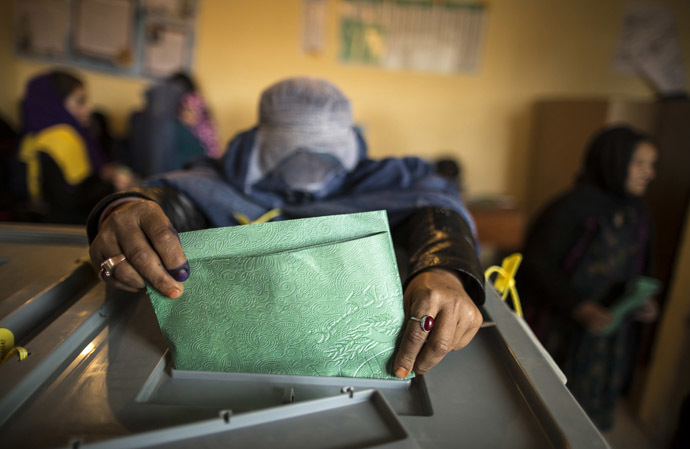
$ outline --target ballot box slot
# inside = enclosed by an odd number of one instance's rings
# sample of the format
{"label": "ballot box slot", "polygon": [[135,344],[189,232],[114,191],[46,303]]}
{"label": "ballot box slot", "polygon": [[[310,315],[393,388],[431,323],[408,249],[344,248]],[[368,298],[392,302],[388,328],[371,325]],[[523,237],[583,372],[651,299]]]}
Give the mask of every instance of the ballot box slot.
{"label": "ballot box slot", "polygon": [[417,376],[410,380],[390,380],[355,378],[301,376],[193,371],[182,371],[173,369],[170,354],[166,352],[149,376],[137,396],[137,401],[142,403],[197,407],[228,408],[236,412],[244,412],[266,408],[288,403],[295,403],[339,395],[344,388],[352,388],[354,392],[366,389],[376,389],[384,395],[397,414],[412,416],[432,416],[433,411],[424,376]]}
{"label": "ballot box slot", "polygon": [[186,425],[172,427],[125,437],[91,443],[81,440],[78,444],[78,449],[116,449],[210,447],[290,448],[307,449],[390,447],[413,449],[419,447],[398,418],[386,399],[379,391],[370,389],[356,392],[351,395],[346,394],[236,415],[232,410],[220,410],[217,418]]}

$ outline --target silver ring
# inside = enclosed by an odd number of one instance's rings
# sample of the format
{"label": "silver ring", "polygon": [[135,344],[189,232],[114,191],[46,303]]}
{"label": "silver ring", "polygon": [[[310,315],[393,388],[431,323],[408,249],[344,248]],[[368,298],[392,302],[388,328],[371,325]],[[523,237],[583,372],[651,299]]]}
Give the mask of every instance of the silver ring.
{"label": "silver ring", "polygon": [[428,333],[429,332],[433,329],[435,323],[435,319],[431,316],[429,315],[425,315],[420,318],[415,317],[411,317],[410,320],[416,321],[419,322],[420,326],[423,331]]}
{"label": "silver ring", "polygon": [[112,277],[115,267],[126,259],[125,254],[120,254],[107,259],[100,264],[99,278],[104,281]]}

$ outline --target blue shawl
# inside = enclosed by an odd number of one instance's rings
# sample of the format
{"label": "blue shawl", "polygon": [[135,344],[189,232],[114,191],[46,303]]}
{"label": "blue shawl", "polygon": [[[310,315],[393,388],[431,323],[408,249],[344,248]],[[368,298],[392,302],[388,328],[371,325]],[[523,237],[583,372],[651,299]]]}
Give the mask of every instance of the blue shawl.
{"label": "blue shawl", "polygon": [[391,226],[399,224],[413,213],[423,208],[438,207],[450,209],[460,214],[476,235],[474,224],[453,183],[435,174],[433,166],[416,157],[392,158],[374,160],[366,158],[366,144],[358,131],[359,163],[353,170],[329,185],[316,195],[291,190],[271,179],[265,178],[249,186],[245,183],[251,159],[257,128],[255,127],[236,136],[230,143],[224,156],[218,160],[203,158],[189,164],[186,170],[169,173],[148,179],[147,186],[171,186],[189,196],[214,227],[232,226],[240,224],[233,214],[240,213],[254,220],[270,210],[278,208],[282,211],[279,220],[382,210],[386,210]]}

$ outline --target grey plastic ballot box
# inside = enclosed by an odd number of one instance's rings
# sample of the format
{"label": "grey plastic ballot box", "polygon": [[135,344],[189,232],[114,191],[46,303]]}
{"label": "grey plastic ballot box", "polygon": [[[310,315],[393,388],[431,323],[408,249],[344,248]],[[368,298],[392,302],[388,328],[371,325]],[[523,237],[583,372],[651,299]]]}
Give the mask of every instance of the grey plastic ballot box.
{"label": "grey plastic ballot box", "polygon": [[309,449],[372,447],[370,448],[406,448],[413,449],[419,447],[406,430],[381,393],[372,389],[345,395],[335,396],[271,408],[256,412],[245,413],[235,417],[228,411],[221,411],[216,419],[90,444],[79,445],[85,449],[158,448],[238,447],[251,447]]}
{"label": "grey plastic ballot box", "polygon": [[[49,290],[62,301],[21,342],[32,354],[22,362],[13,359],[0,366],[0,446],[4,448],[153,447],[283,447],[362,448],[366,447],[479,448],[605,448],[609,446],[565,387],[563,377],[539,348],[524,325],[489,287],[482,313],[494,325],[480,329],[470,346],[450,354],[430,372],[408,381],[396,381],[175,371],[147,296],[110,289],[87,274],[77,288],[63,288],[72,278],[53,272],[54,279],[39,288],[9,292],[0,284],[0,293],[19,307],[5,308],[14,314]],[[11,259],[0,265],[0,277],[13,277],[13,271],[26,269],[27,264],[11,262],[22,246],[38,262],[55,255],[55,229],[48,229],[49,241],[32,227],[33,241],[24,233],[15,242],[7,229],[0,241],[0,259]],[[75,272],[72,255],[64,266],[66,274]]]}
{"label": "grey plastic ballot box", "polygon": [[11,329],[16,341],[26,340],[56,313],[77,299],[83,291],[94,286],[97,279],[91,264],[86,261],[87,249],[87,240],[82,226],[40,225],[1,223],[0,228],[0,328]]}

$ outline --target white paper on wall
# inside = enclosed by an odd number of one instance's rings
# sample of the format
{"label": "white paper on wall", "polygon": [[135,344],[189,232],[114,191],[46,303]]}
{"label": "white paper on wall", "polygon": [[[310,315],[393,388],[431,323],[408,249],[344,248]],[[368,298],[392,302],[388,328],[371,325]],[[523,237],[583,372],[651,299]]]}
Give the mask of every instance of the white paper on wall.
{"label": "white paper on wall", "polygon": [[407,69],[443,73],[478,70],[485,19],[485,9],[482,3],[476,2],[457,3],[451,2],[424,2],[404,3],[356,0],[343,0],[339,7],[341,58],[344,62],[377,65],[391,69]]}
{"label": "white paper on wall", "polygon": [[306,53],[319,53],[323,51],[325,47],[325,38],[327,14],[327,0],[303,0],[303,23],[302,50]]}
{"label": "white paper on wall", "polygon": [[638,74],[653,84],[657,92],[664,94],[678,92],[684,90],[686,80],[677,32],[671,9],[667,5],[655,4],[643,2],[632,2],[627,5],[616,53],[614,59],[614,69],[620,72]]}
{"label": "white paper on wall", "polygon": [[167,76],[178,70],[185,68],[187,59],[187,37],[185,32],[171,28],[163,28],[155,32],[155,39],[149,39],[146,46],[146,59],[145,57],[146,71],[150,74],[156,76]]}
{"label": "white paper on wall", "polygon": [[25,0],[21,2],[15,2],[15,38],[17,48],[23,53],[41,56],[55,56],[59,57],[65,54],[69,35],[70,21],[69,4],[67,0]]}
{"label": "white paper on wall", "polygon": [[117,65],[131,65],[133,52],[131,40],[134,16],[133,3],[129,0],[79,0],[77,4],[75,15],[76,19],[74,30],[74,47],[79,53],[108,60]]}

